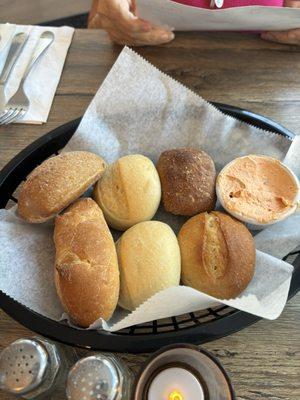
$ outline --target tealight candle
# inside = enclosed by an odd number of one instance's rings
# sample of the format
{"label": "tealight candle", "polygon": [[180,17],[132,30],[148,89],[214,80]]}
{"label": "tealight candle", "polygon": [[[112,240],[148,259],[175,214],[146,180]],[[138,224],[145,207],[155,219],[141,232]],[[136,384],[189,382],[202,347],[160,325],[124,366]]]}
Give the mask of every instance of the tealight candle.
{"label": "tealight candle", "polygon": [[191,372],[184,368],[176,367],[172,367],[164,370],[158,373],[150,384],[148,392],[148,400],[193,400],[195,399],[200,400],[204,400],[204,395],[202,387],[197,377]]}
{"label": "tealight candle", "polygon": [[179,344],[165,347],[157,352],[147,360],[141,369],[136,381],[132,400],[235,400],[234,392],[228,376],[216,358],[211,354],[205,350],[189,344]]}

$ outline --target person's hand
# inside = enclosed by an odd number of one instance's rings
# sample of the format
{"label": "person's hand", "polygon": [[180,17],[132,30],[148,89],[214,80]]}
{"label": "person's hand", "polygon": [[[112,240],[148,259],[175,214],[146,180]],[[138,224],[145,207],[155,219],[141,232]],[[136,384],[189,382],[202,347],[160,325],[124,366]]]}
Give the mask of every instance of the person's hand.
{"label": "person's hand", "polygon": [[[284,31],[279,31],[265,32],[261,34],[262,39],[263,39],[280,43],[287,44],[293,44],[300,45],[300,27],[299,29],[295,29]],[[284,5],[285,7],[300,8],[300,0],[285,0]]]}
{"label": "person's hand", "polygon": [[153,25],[149,22],[141,19],[136,16],[136,0],[93,0],[92,8],[89,15],[88,28],[98,28],[106,30],[110,38],[115,42],[122,45],[129,45],[133,46],[146,45],[156,45],[168,42],[174,39],[174,33],[164,28]]}

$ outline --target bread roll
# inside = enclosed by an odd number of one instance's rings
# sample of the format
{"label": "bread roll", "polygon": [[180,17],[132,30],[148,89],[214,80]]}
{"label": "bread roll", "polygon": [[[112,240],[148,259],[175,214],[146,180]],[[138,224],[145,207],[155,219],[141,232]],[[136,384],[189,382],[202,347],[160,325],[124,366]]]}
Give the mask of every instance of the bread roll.
{"label": "bread roll", "polygon": [[201,212],[214,210],[216,200],[215,187],[216,173],[214,163],[210,156],[203,151],[190,148],[182,148],[163,152],[160,157],[157,165],[157,169],[160,177],[162,188],[162,197],[164,206],[167,211],[177,215],[191,216]]}
{"label": "bread roll", "polygon": [[167,224],[156,221],[146,221],[138,224],[130,228],[123,234],[117,243],[117,250],[120,272],[120,292],[119,305],[128,310],[132,311],[156,293],[169,287],[179,285],[180,279],[180,252],[176,236],[172,230]]}
{"label": "bread roll", "polygon": [[183,225],[179,233],[178,238],[181,252],[182,264],[182,282],[186,285],[220,299],[227,299],[234,298],[240,294],[249,284],[254,274],[255,260],[255,247],[253,237],[244,224],[229,216],[220,212],[213,212],[209,213],[202,213],[191,218]]}
{"label": "bread roll", "polygon": [[161,187],[159,177],[154,165],[151,160],[141,155],[129,155],[119,159],[108,167],[100,181],[95,185],[94,197],[102,210],[109,225],[114,228],[120,230],[124,230],[139,222],[152,219],[159,205],[161,197]]}
{"label": "bread roll", "polygon": [[99,207],[91,198],[84,198],[71,205],[63,215],[57,217],[55,221],[54,239],[56,251],[55,268],[55,281],[58,295],[66,311],[78,326],[87,327],[100,317],[108,320],[113,313],[117,304],[119,293],[119,274],[116,251],[113,239]]}
{"label": "bread roll", "polygon": [[95,154],[81,151],[76,151],[62,154],[48,159],[32,171],[23,185],[21,189],[18,201],[18,212],[20,216],[27,221],[33,223],[41,223],[53,217],[79,197],[93,184],[100,178],[106,166],[104,160]]}

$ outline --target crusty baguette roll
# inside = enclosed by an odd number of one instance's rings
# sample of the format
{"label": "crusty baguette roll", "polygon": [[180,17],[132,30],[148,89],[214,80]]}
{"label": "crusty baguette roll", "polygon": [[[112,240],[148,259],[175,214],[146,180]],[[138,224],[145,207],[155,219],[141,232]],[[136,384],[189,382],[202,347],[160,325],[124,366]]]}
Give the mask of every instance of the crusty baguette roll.
{"label": "crusty baguette roll", "polygon": [[20,216],[27,221],[33,223],[41,223],[53,217],[75,200],[100,178],[106,166],[104,160],[95,154],[82,151],[75,151],[59,155],[48,159],[32,171],[22,186],[18,201],[18,212]]}
{"label": "crusty baguette roll", "polygon": [[87,327],[100,317],[107,320],[111,317],[117,305],[119,293],[119,274],[116,251],[113,239],[99,207],[91,198],[84,198],[71,205],[63,215],[57,216],[55,222],[54,239],[56,251],[55,268],[55,282],[58,295],[66,311],[77,325]]}
{"label": "crusty baguette roll", "polygon": [[135,309],[153,295],[158,292],[169,287],[179,285],[180,279],[180,252],[176,236],[172,230],[167,224],[156,221],[146,221],[138,224],[132,227],[125,232],[117,242],[117,250],[120,272],[120,292],[119,305],[124,308],[131,311]]}
{"label": "crusty baguette roll", "polygon": [[157,165],[157,169],[160,177],[162,188],[162,196],[164,208],[169,212],[178,215],[191,216],[201,212],[214,210],[216,200],[215,187],[216,173],[214,163],[210,156],[203,151],[191,148],[181,148],[166,151],[161,154]]}
{"label": "crusty baguette roll", "polygon": [[210,213],[202,213],[191,218],[183,225],[179,233],[178,238],[181,252],[182,264],[182,282],[186,285],[220,299],[228,299],[237,297],[249,284],[254,274],[255,262],[255,247],[253,238],[251,234],[244,224],[229,216],[223,213],[214,211]]}
{"label": "crusty baguette roll", "polygon": [[129,155],[121,158],[107,167],[106,171],[96,185],[94,191],[94,197],[103,212],[107,222],[113,228],[120,230],[125,230],[139,222],[152,219],[158,208],[161,198],[161,187],[159,177],[156,168],[150,159],[142,155]]}

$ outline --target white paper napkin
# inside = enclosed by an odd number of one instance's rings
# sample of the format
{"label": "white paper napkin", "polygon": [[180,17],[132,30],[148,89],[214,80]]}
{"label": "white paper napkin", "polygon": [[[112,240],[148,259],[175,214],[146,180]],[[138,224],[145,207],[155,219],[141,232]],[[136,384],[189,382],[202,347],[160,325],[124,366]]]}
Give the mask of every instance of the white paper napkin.
{"label": "white paper napkin", "polygon": [[295,8],[279,7],[251,6],[222,9],[205,9],[181,4],[168,0],[137,0],[139,15],[144,18],[161,25],[166,25],[177,30],[186,31],[192,30],[207,31],[213,30],[216,31],[244,31],[283,30],[295,28],[300,28],[300,9]]}
{"label": "white paper napkin", "polygon": [[46,122],[50,111],[53,100],[61,75],[68,50],[72,40],[74,28],[68,27],[62,27],[58,28],[52,27],[28,26],[5,24],[0,24],[0,34],[1,38],[0,47],[0,71],[2,71],[9,48],[9,44],[14,34],[18,32],[25,32],[31,34],[21,54],[15,65],[5,89],[6,100],[7,102],[17,90],[25,70],[30,60],[33,51],[40,35],[45,31],[52,31],[55,36],[54,41],[37,65],[33,69],[25,83],[25,91],[30,101],[30,107],[24,118],[18,122],[23,123],[40,124]]}
{"label": "white paper napkin", "polygon": [[[97,153],[111,163],[124,154],[143,153],[156,162],[161,152],[170,148],[192,146],[205,150],[213,157],[218,169],[235,157],[251,153],[262,153],[283,160],[288,159],[292,168],[297,157],[298,147],[291,144],[290,140],[277,134],[266,132],[225,115],[193,92],[160,71],[126,47],[119,57],[89,106],[77,131],[64,150],[85,150]],[[132,313],[117,309],[110,322],[96,321],[90,329],[102,328],[112,332],[135,324],[203,309],[222,303],[265,318],[276,319],[283,309],[287,299],[293,267],[280,259],[299,245],[300,233],[299,217],[293,216],[288,220],[267,229],[255,237],[257,252],[255,276],[245,291],[234,300],[219,300],[185,286],[173,287],[156,294]],[[2,210],[0,214],[0,289],[18,301],[37,312],[56,320],[61,318],[62,308],[56,294],[53,279],[53,227],[51,223],[34,225],[23,222],[11,211]],[[165,212],[161,206],[154,219],[167,222],[177,233],[185,219]]]}

